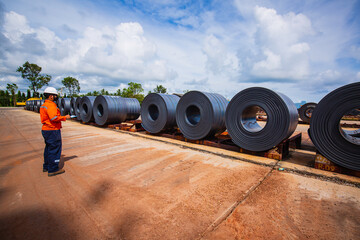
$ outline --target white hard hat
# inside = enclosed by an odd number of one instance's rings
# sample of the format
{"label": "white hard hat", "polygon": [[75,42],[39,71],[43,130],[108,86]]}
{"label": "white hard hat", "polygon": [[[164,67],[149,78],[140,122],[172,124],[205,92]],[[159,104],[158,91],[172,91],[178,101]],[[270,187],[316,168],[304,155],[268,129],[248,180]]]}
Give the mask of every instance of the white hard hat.
{"label": "white hard hat", "polygon": [[53,87],[47,87],[44,91],[44,93],[52,94],[57,95],[58,95],[58,94],[57,90]]}

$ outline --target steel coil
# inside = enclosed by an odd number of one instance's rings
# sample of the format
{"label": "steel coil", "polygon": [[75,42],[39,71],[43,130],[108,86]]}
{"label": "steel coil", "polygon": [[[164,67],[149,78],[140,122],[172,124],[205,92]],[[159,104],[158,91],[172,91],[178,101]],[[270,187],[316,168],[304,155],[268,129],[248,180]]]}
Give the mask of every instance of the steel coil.
{"label": "steel coil", "polygon": [[86,123],[88,122],[92,122],[94,121],[93,110],[93,105],[96,97],[94,96],[85,96],[83,97],[82,97],[80,105],[80,112],[81,120]]}
{"label": "steel coil", "polygon": [[317,105],[316,103],[311,102],[303,105],[298,109],[298,113],[300,118],[303,122],[310,123],[310,121],[313,111]]}
{"label": "steel coil", "polygon": [[30,110],[30,101],[28,101],[30,100],[26,101],[26,105],[25,108],[26,110]]}
{"label": "steel coil", "polygon": [[80,112],[81,110],[80,111],[81,106],[80,108],[81,104],[81,99],[82,99],[81,97],[77,97],[75,103],[75,113],[77,120],[81,120],[81,116]]}
{"label": "steel coil", "polygon": [[72,97],[70,101],[70,109],[69,114],[72,115],[76,115],[75,111],[76,103],[76,98],[74,97]]}
{"label": "steel coil", "polygon": [[37,112],[38,108],[38,100],[33,100],[33,111],[36,112]]}
{"label": "steel coil", "polygon": [[61,100],[61,104],[60,111],[62,116],[68,115],[70,113],[71,103],[71,98],[62,98]]}
{"label": "steel coil", "polygon": [[127,106],[127,116],[126,120],[136,120],[140,115],[140,105],[139,101],[135,98],[123,98],[124,101]]}
{"label": "steel coil", "polygon": [[34,111],[38,113],[40,112],[40,109],[41,105],[46,101],[44,100],[34,100],[36,101],[34,107]]}
{"label": "steel coil", "polygon": [[151,93],[145,97],[142,103],[141,109],[141,113],[142,125],[145,130],[151,133],[158,133],[163,130],[173,128],[176,124],[176,108],[179,101],[179,96],[157,93]]}
{"label": "steel coil", "polygon": [[57,101],[55,102],[57,105],[57,106],[61,112],[61,102],[62,98],[59,97]]}
{"label": "steel coil", "polygon": [[[271,149],[280,143],[285,139],[291,136],[297,127],[298,119],[298,113],[295,104],[285,95],[265,88],[257,87],[252,87],[244,90],[235,95],[230,102],[226,110],[226,126],[229,134],[233,142],[240,147],[252,151],[263,151]],[[267,113],[267,120],[266,124],[263,128],[257,123],[256,114],[261,107]]]}
{"label": "steel coil", "polygon": [[29,100],[29,109],[30,111],[34,111],[34,100]]}
{"label": "steel coil", "polygon": [[138,118],[140,114],[140,104],[138,100],[134,98],[123,98],[119,96],[107,96],[101,95],[96,97],[93,106],[93,113],[95,121],[98,125],[102,125],[114,123],[119,123],[123,122],[127,120],[134,120]]}
{"label": "steel coil", "polygon": [[193,140],[197,140],[202,139],[206,137],[210,137],[218,133],[222,133],[225,129],[225,112],[228,102],[224,97],[218,94],[214,93],[209,93],[197,91],[190,91],[182,96],[179,101],[176,110],[176,121],[178,126],[180,130],[187,139]]}
{"label": "steel coil", "polygon": [[346,85],[335,90],[326,95],[319,103],[315,109],[311,118],[309,131],[310,137],[315,146],[320,153],[329,160],[341,166],[351,169],[359,171],[360,169],[360,130],[350,131],[343,130],[340,125],[341,118],[349,112],[360,107],[360,82],[351,84]]}

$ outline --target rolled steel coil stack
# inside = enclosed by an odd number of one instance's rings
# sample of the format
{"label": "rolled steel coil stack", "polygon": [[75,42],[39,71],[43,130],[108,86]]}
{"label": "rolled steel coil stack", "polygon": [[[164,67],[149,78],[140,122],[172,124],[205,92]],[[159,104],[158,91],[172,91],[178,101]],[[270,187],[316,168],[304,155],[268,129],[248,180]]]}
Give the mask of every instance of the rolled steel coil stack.
{"label": "rolled steel coil stack", "polygon": [[61,102],[62,98],[59,97],[57,101],[55,102],[57,105],[57,106],[61,112]]}
{"label": "rolled steel coil stack", "polygon": [[[280,143],[285,139],[291,136],[297,127],[298,119],[298,112],[296,106],[288,97],[284,95],[265,88],[253,87],[244,90],[235,95],[230,102],[226,110],[226,126],[229,134],[233,142],[240,147],[252,151],[263,151],[271,149]],[[267,123],[263,128],[257,123],[256,114],[261,107],[267,113]]]}
{"label": "rolled steel coil stack", "polygon": [[70,109],[69,114],[72,115],[77,115],[75,114],[75,110],[76,98],[74,97],[72,97],[70,101]]}
{"label": "rolled steel coil stack", "polygon": [[317,104],[312,102],[302,105],[298,110],[298,113],[300,118],[303,122],[310,123],[310,121],[312,114],[313,110],[316,108]]}
{"label": "rolled steel coil stack", "polygon": [[93,106],[93,114],[95,121],[98,125],[102,125],[114,123],[119,123],[123,122],[127,120],[134,120],[138,118],[140,114],[140,104],[138,100],[134,98],[124,98],[117,96],[110,96],[98,95],[94,101]]}
{"label": "rolled steel coil stack", "polygon": [[29,100],[30,104],[29,107],[30,105],[29,109],[30,111],[34,111],[34,100],[30,100],[30,102]]}
{"label": "rolled steel coil stack", "polygon": [[71,98],[62,98],[61,100],[60,111],[62,116],[64,116],[70,113],[71,103]]}
{"label": "rolled steel coil stack", "polygon": [[86,96],[82,97],[80,105],[80,112],[81,120],[86,123],[95,121],[94,120],[93,111],[93,105],[96,97],[94,96]]}
{"label": "rolled steel coil stack", "polygon": [[193,140],[197,140],[213,136],[216,134],[221,133],[226,129],[225,124],[225,113],[228,102],[223,96],[215,93],[209,93],[197,91],[190,91],[180,98],[176,110],[176,121],[180,130],[187,139]]}
{"label": "rolled steel coil stack", "polygon": [[77,97],[75,103],[75,113],[77,120],[81,120],[81,113],[80,115],[81,109],[81,101],[82,97]]}
{"label": "rolled steel coil stack", "polygon": [[35,112],[39,113],[40,111],[40,109],[41,105],[46,101],[44,100],[35,100],[34,109]]}
{"label": "rolled steel coil stack", "polygon": [[310,124],[309,134],[312,141],[320,153],[329,160],[341,166],[358,171],[360,170],[360,130],[350,131],[342,129],[340,125],[341,118],[346,114],[351,111],[360,107],[360,82],[346,85],[335,90],[326,95],[319,103],[313,112]]}
{"label": "rolled steel coil stack", "polygon": [[33,111],[36,112],[38,111],[38,100],[33,100]]}
{"label": "rolled steel coil stack", "polygon": [[141,108],[141,115],[142,125],[145,130],[151,133],[158,133],[163,130],[173,128],[176,126],[176,108],[178,104],[180,97],[176,95],[172,95],[157,93],[151,93],[145,97],[142,103]]}

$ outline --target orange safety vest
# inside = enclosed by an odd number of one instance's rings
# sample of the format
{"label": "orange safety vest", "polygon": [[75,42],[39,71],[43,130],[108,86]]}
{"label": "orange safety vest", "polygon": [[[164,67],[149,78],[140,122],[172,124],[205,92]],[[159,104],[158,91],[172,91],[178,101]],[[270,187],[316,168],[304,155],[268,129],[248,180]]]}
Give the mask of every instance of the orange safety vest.
{"label": "orange safety vest", "polygon": [[66,121],[66,117],[65,116],[61,116],[60,111],[55,102],[49,100],[45,100],[44,104],[40,107],[40,115],[41,123],[43,124],[42,129],[43,130],[60,130],[62,126],[61,125],[61,121]]}

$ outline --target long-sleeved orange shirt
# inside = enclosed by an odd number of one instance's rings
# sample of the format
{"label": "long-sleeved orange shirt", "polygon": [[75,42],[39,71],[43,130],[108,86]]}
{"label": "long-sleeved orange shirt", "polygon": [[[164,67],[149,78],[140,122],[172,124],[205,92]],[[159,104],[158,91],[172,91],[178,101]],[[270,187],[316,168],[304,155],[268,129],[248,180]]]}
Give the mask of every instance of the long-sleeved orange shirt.
{"label": "long-sleeved orange shirt", "polygon": [[49,100],[45,100],[44,104],[40,107],[40,115],[41,123],[43,124],[42,129],[43,130],[60,130],[62,126],[61,125],[61,121],[66,121],[66,117],[65,116],[61,116],[60,111],[55,102]]}

